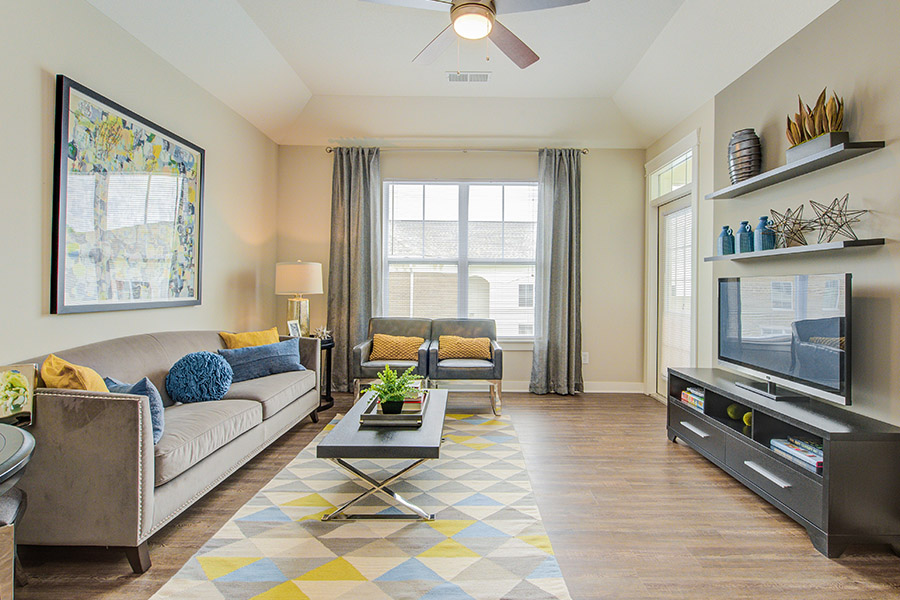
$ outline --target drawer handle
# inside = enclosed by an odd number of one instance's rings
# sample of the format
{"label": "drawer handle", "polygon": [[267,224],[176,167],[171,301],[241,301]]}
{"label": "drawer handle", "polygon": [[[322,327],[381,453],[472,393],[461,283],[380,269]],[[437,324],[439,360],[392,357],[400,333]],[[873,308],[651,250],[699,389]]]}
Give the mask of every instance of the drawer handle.
{"label": "drawer handle", "polygon": [[776,485],[783,489],[787,489],[793,487],[788,483],[776,476],[757,464],[751,461],[743,461],[744,464]]}
{"label": "drawer handle", "polygon": [[708,438],[709,434],[704,432],[696,427],[690,423],[686,421],[681,421],[680,424],[687,429],[691,431],[697,435],[702,438]]}

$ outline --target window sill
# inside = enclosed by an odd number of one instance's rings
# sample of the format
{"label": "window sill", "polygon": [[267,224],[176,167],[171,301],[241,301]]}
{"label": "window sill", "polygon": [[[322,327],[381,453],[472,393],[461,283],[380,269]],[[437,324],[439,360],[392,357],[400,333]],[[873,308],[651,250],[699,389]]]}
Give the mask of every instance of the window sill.
{"label": "window sill", "polygon": [[498,342],[502,348],[504,352],[529,352],[533,351],[533,346],[534,342],[533,338],[498,338]]}

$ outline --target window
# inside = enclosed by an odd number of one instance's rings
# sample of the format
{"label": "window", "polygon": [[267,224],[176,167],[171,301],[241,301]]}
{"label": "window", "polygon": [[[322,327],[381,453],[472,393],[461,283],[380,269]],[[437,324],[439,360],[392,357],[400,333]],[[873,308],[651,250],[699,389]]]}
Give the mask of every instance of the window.
{"label": "window", "polygon": [[771,284],[771,296],[772,308],[778,310],[793,310],[793,289],[792,282],[788,281],[773,281]]}
{"label": "window", "polygon": [[387,316],[411,316],[435,318],[490,318],[496,320],[498,337],[532,337],[534,333],[534,295],[537,224],[537,183],[477,183],[455,182],[426,183],[386,182],[384,195],[386,204],[384,309]]}
{"label": "window", "polygon": [[692,182],[692,151],[688,151],[668,163],[654,172],[650,176],[650,198],[655,199],[665,195]]}

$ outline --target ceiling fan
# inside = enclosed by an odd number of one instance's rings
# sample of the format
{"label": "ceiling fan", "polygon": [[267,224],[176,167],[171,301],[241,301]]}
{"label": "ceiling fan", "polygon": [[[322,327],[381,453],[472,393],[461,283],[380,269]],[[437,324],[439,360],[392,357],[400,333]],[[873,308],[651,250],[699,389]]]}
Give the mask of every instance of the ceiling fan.
{"label": "ceiling fan", "polygon": [[412,60],[416,64],[432,64],[457,37],[473,40],[488,38],[522,70],[539,60],[538,55],[514,34],[496,19],[496,15],[519,12],[524,12],[584,3],[590,0],[363,0],[370,2],[406,7],[446,11],[449,7],[451,23]]}

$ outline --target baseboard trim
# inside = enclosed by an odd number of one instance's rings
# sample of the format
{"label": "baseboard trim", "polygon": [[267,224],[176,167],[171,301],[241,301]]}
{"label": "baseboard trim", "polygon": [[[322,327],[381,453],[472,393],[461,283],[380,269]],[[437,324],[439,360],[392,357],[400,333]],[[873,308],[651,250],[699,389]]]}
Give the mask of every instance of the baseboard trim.
{"label": "baseboard trim", "polygon": [[[585,393],[644,393],[644,386],[642,382],[616,382],[594,381],[584,381]],[[503,380],[502,384],[504,392],[528,392],[529,385],[529,381],[513,381]]]}

